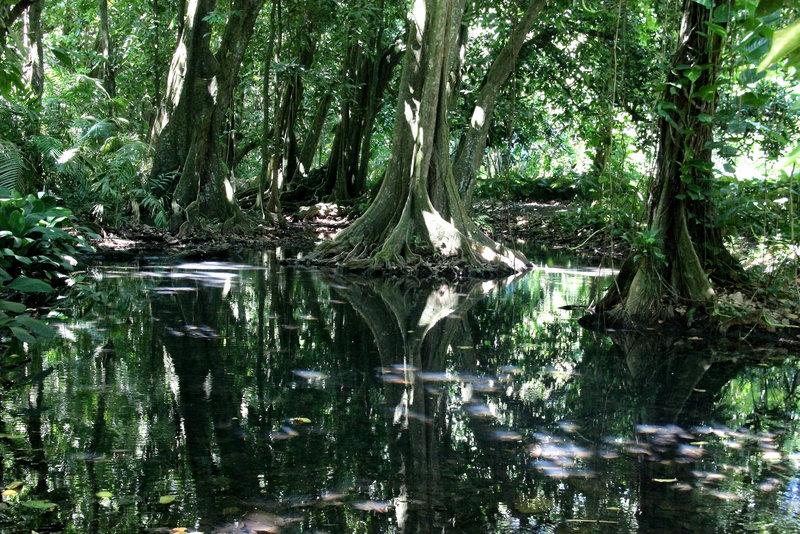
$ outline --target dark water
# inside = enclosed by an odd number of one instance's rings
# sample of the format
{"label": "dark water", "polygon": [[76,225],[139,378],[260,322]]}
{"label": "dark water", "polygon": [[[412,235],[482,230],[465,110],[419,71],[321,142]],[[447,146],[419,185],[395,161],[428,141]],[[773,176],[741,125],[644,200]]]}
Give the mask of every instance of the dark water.
{"label": "dark water", "polygon": [[380,532],[799,532],[798,421],[800,366],[795,355],[740,346],[735,351],[712,346],[710,340],[616,335],[614,339],[581,329],[576,322],[582,311],[560,308],[584,303],[610,280],[595,270],[552,261],[516,280],[434,287],[352,279],[276,265],[271,254],[236,264],[205,263],[168,266],[105,266],[91,271],[94,281],[60,328],[61,339],[44,349],[31,349],[24,373],[30,384],[3,391],[0,448],[4,493],[0,517],[1,532],[171,532]]}

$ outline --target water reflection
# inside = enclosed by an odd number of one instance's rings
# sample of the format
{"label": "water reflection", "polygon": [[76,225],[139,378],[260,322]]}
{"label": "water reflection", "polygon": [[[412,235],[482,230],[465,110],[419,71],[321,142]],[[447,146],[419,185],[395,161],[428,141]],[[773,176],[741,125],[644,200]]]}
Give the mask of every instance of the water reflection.
{"label": "water reflection", "polygon": [[0,426],[0,473],[5,490],[0,516],[0,530],[83,532],[165,532],[176,528],[202,532],[735,532],[753,529],[791,531],[798,528],[797,429],[799,366],[784,353],[755,353],[710,346],[707,341],[615,335],[612,339],[581,329],[569,307],[586,303],[605,279],[550,264],[521,278],[494,282],[434,286],[347,278],[279,266],[268,256],[246,262],[98,268],[92,298],[74,304],[75,320],[60,326],[63,338],[45,350],[31,349],[23,371],[30,383],[1,393],[4,408]]}

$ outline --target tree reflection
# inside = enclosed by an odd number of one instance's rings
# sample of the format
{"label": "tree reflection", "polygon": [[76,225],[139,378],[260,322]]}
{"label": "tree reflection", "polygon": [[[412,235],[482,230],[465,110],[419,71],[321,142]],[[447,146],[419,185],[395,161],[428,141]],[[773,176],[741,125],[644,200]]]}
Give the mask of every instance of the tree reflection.
{"label": "tree reflection", "polygon": [[[17,501],[8,496],[0,509],[0,529],[149,532],[184,527],[201,532],[240,533],[246,529],[287,532],[430,532],[675,531],[741,531],[743,527],[793,529],[798,505],[790,489],[799,485],[792,453],[798,449],[800,363],[781,354],[745,353],[695,339],[671,339],[619,334],[613,340],[583,329],[562,305],[581,302],[592,288],[585,278],[563,271],[535,271],[518,280],[438,286],[327,276],[308,270],[278,267],[271,259],[255,267],[227,264],[180,265],[125,272],[119,268],[104,269],[96,290],[107,297],[94,311],[63,327],[64,339],[43,350],[29,352],[23,372],[33,383],[3,393],[4,408],[0,422],[0,473],[6,486],[21,489]],[[33,511],[19,503],[47,501],[58,504],[53,510]]]}

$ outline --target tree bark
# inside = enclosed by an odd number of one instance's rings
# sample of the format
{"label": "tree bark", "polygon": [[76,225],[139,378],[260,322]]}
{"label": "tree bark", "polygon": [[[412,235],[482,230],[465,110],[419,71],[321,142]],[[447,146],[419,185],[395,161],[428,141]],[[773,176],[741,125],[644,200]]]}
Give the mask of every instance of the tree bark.
{"label": "tree bark", "polygon": [[[30,85],[35,99],[37,103],[41,102],[44,89],[44,71],[41,16],[44,5],[44,0],[37,0],[31,4],[26,12],[23,42],[27,52],[27,65],[25,69],[25,76]],[[36,133],[38,133],[38,118],[35,122]]]}
{"label": "tree bark", "polygon": [[5,46],[8,33],[13,24],[24,14],[26,10],[38,0],[19,0],[18,2],[10,4],[6,2],[0,5],[0,50]]}
{"label": "tree bark", "polygon": [[103,86],[109,98],[112,102],[109,107],[113,116],[113,99],[116,95],[116,85],[112,43],[110,32],[108,12],[108,0],[99,0],[98,8],[100,19],[100,31],[98,35],[98,39],[97,46],[102,57],[101,64],[96,67],[98,73],[102,80]]}
{"label": "tree bark", "polygon": [[713,185],[710,143],[713,139],[712,122],[717,103],[716,83],[721,49],[721,38],[706,27],[712,11],[693,0],[684,0],[683,22],[678,48],[674,55],[663,101],[659,104],[661,115],[656,181],[651,200],[648,232],[656,238],[655,247],[639,252],[637,261],[627,260],[614,285],[595,309],[613,322],[649,324],[676,318],[676,308],[704,310],[713,304],[715,293],[709,272],[718,271],[712,278],[720,282],[735,277],[740,268],[725,249],[721,232],[713,226],[713,209],[708,193]]}
{"label": "tree bark", "polygon": [[[206,18],[216,7],[216,0],[193,0],[188,4],[187,17],[182,37],[173,57],[170,75],[170,86],[165,97],[165,110],[172,107],[169,119],[157,139],[151,180],[162,180],[174,172],[180,175],[174,189],[170,226],[172,231],[179,227],[182,234],[189,233],[201,213],[207,219],[230,223],[240,220],[241,213],[234,200],[232,188],[223,164],[220,137],[238,81],[238,75],[244,53],[251,37],[256,18],[263,4],[263,0],[236,0],[232,5],[219,48],[215,54],[210,49],[211,31]],[[178,94],[177,103],[172,99]]]}
{"label": "tree bark", "polygon": [[425,268],[445,271],[454,276],[466,273],[486,276],[523,270],[529,266],[524,256],[496,244],[480,231],[468,215],[458,192],[449,155],[449,130],[447,116],[452,87],[448,75],[451,69],[451,47],[456,45],[464,8],[464,0],[416,0],[412,8],[408,41],[400,85],[391,154],[381,189],[367,212],[334,240],[321,244],[310,257],[311,262],[337,263],[346,268],[385,271]]}
{"label": "tree bark", "polygon": [[498,95],[514,69],[520,50],[547,0],[532,0],[521,18],[515,26],[506,45],[494,59],[481,85],[468,129],[462,136],[454,156],[453,171],[461,194],[464,198],[465,205],[470,207],[476,179],[483,160],[490,126]]}

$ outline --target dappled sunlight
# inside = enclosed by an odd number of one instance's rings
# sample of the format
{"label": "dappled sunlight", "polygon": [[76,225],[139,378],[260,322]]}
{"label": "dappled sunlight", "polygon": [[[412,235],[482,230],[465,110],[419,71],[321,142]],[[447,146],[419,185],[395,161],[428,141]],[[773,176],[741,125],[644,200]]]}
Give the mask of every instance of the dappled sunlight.
{"label": "dappled sunlight", "polygon": [[422,211],[423,218],[427,232],[436,252],[445,257],[458,256],[461,251],[461,236],[457,229],[441,217],[438,212]]}
{"label": "dappled sunlight", "polygon": [[471,122],[471,126],[474,128],[479,129],[483,127],[485,122],[485,114],[484,110],[480,106],[476,106],[473,112]]}

